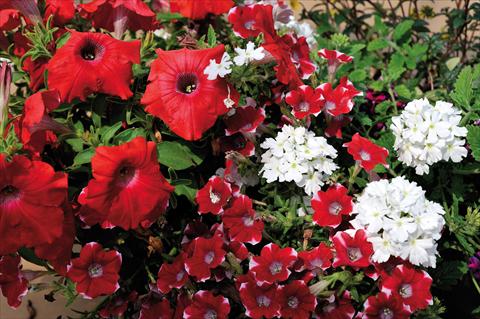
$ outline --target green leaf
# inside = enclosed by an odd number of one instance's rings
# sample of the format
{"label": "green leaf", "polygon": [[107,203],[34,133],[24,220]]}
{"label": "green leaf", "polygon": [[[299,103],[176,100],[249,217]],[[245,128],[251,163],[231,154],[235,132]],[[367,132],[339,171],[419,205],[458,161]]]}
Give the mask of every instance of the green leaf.
{"label": "green leaf", "polygon": [[186,185],[177,185],[176,184],[174,193],[179,196],[183,195],[184,196],[188,198],[193,203],[197,192],[197,189],[190,187]]}
{"label": "green leaf", "polygon": [[458,65],[460,61],[460,57],[453,57],[446,61],[446,65],[449,70],[450,71],[451,71]]}
{"label": "green leaf", "polygon": [[366,71],[363,69],[357,69],[349,74],[349,79],[354,82],[358,82],[362,81],[366,79],[367,75]]}
{"label": "green leaf", "polygon": [[95,153],[95,149],[93,148],[89,148],[87,149],[82,151],[78,153],[75,157],[73,161],[74,166],[79,166],[83,164],[90,163],[91,159]]}
{"label": "green leaf", "polygon": [[213,47],[215,46],[217,41],[216,38],[216,34],[214,28],[213,29],[212,25],[209,25],[207,37],[207,40],[209,47]]}
{"label": "green leaf", "polygon": [[70,38],[71,34],[70,32],[66,32],[56,40],[56,49],[58,49],[62,47]]}
{"label": "green leaf", "polygon": [[118,145],[128,142],[136,137],[141,136],[146,137],[146,133],[145,129],[141,128],[130,128],[115,136],[113,140],[113,144]]}
{"label": "green leaf", "polygon": [[436,269],[432,271],[433,282],[436,287],[443,290],[448,290],[458,282],[468,271],[468,267],[466,262],[462,260],[449,260],[439,264]]}
{"label": "green leaf", "polygon": [[350,50],[349,55],[353,55],[359,52],[366,47],[365,44],[354,44],[356,45],[352,45]]}
{"label": "green leaf", "polygon": [[83,140],[80,138],[72,138],[66,140],[67,143],[72,146],[72,149],[76,152],[81,152],[83,149]]}
{"label": "green leaf", "polygon": [[473,157],[478,161],[480,161],[480,127],[478,126],[468,125],[470,126],[467,126],[468,131],[467,136],[467,140],[470,145]]}
{"label": "green leaf", "polygon": [[473,76],[472,67],[468,66],[463,68],[458,77],[455,83],[454,87],[454,91],[450,95],[451,97],[457,105],[469,110],[471,100],[473,95]]}
{"label": "green leaf", "polygon": [[367,49],[370,53],[371,52],[383,49],[388,47],[389,45],[387,41],[385,39],[381,38],[382,39],[376,39],[372,41],[368,44]]}
{"label": "green leaf", "polygon": [[409,100],[412,96],[411,91],[406,85],[402,84],[395,87],[395,92],[402,98]]}
{"label": "green leaf", "polygon": [[413,27],[414,21],[412,20],[406,20],[404,21],[403,21],[396,26],[393,33],[393,38],[396,42],[397,41],[402,38],[403,35],[407,32]]}
{"label": "green leaf", "polygon": [[158,159],[160,163],[169,167],[176,170],[181,170],[186,169],[195,165],[198,165],[204,160],[190,150],[190,148],[183,144],[176,142],[165,141],[158,144],[157,149]]}
{"label": "green leaf", "polygon": [[382,20],[380,16],[379,15],[375,15],[374,18],[374,26],[373,28],[379,35],[383,36],[387,35],[389,29]]}
{"label": "green leaf", "polygon": [[108,127],[102,132],[101,136],[101,140],[103,144],[108,144],[115,134],[122,126],[122,122],[117,122],[117,123],[110,127]]}

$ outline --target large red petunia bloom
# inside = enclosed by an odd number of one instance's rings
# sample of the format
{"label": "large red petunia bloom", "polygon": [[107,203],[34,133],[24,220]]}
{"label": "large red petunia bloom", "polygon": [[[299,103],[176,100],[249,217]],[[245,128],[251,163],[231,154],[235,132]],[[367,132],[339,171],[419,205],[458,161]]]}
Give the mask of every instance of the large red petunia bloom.
{"label": "large red petunia bloom", "polygon": [[96,152],[91,161],[93,178],[88,184],[84,204],[80,212],[81,218],[86,222],[96,216],[104,216],[105,220],[126,230],[137,228],[141,223],[145,228],[155,221],[166,209],[170,195],[174,189],[162,175],[157,159],[156,146],[154,142],[148,142],[142,137],[138,137],[120,146],[101,146],[96,148]]}
{"label": "large red petunia bloom", "polygon": [[289,269],[295,262],[297,258],[297,252],[291,247],[281,248],[277,244],[270,243],[262,248],[260,256],[253,256],[250,261],[249,268],[251,272],[255,275],[255,279],[261,284],[266,283],[273,283],[279,281],[286,281],[291,273]]}
{"label": "large red petunia bloom", "polygon": [[320,90],[316,89],[306,85],[302,85],[297,89],[288,92],[285,98],[286,103],[292,106],[294,116],[298,119],[302,119],[311,114],[318,115],[321,111],[323,107],[324,103],[322,95]]}
{"label": "large red petunia bloom", "polygon": [[345,266],[349,266],[357,268],[362,267],[368,267],[370,264],[370,258],[373,253],[373,246],[367,239],[366,232],[362,229],[358,229],[353,235],[353,231],[348,230],[348,231],[337,232],[332,239],[335,248],[336,254],[333,264],[333,267]]}
{"label": "large red petunia bloom", "polygon": [[87,299],[91,299],[103,295],[108,295],[112,294],[119,289],[119,273],[122,262],[122,257],[120,253],[114,250],[104,251],[102,246],[95,242],[89,242],[82,249],[79,257],[72,260],[67,272],[67,277],[76,283],[76,288],[77,292]]}
{"label": "large red petunia bloom", "polygon": [[329,247],[324,243],[320,243],[320,245],[310,250],[306,251],[302,251],[298,253],[298,257],[303,263],[299,269],[300,271],[305,269],[315,271],[328,269],[331,265],[331,261],[333,257],[333,254],[330,247]]}
{"label": "large red petunia bloom", "polygon": [[388,295],[382,292],[381,292],[376,296],[372,296],[368,298],[364,305],[365,309],[364,314],[362,318],[369,319],[382,319],[386,318],[399,319],[406,319],[410,318],[410,313],[405,308],[400,298],[396,296],[392,295]]}
{"label": "large red petunia bloom", "polygon": [[50,244],[61,235],[64,218],[64,213],[62,206],[67,199],[67,175],[61,172],[55,172],[51,166],[41,161],[32,161],[21,155],[14,156],[11,162],[7,161],[5,155],[0,154],[0,233],[3,237],[0,241],[0,255],[13,253],[23,246],[32,247],[46,243]]}
{"label": "large red petunia bloom", "polygon": [[278,286],[276,284],[270,285],[259,286],[252,280],[248,280],[241,283],[239,290],[242,304],[246,309],[245,314],[249,317],[256,319],[264,318],[272,318],[278,315],[280,308],[280,304],[277,295]]}
{"label": "large red petunia bloom", "polygon": [[167,299],[164,299],[159,302],[154,303],[148,302],[143,303],[140,311],[140,315],[138,319],[172,319],[173,313],[170,303]]}
{"label": "large red petunia bloom", "polygon": [[243,38],[254,37],[258,36],[261,32],[271,37],[275,35],[276,33],[274,26],[273,11],[272,5],[254,4],[253,5],[239,6],[235,6],[229,11],[228,20],[233,26],[233,30],[236,35]]}
{"label": "large red petunia bloom", "polygon": [[352,100],[355,96],[361,96],[362,92],[355,89],[352,83],[344,76],[334,90],[331,83],[325,83],[320,85],[319,88],[322,92],[325,102],[325,111],[329,114],[333,116],[338,116],[342,114],[346,114],[350,112],[353,108],[354,104]]}
{"label": "large red petunia bloom", "polygon": [[71,20],[72,20],[75,14],[75,8],[73,0],[45,0],[45,7],[44,20],[47,21],[50,16],[53,16],[53,24],[56,26],[62,26],[66,24]]}
{"label": "large red petunia bloom", "polygon": [[408,306],[412,312],[420,309],[424,309],[428,307],[428,305],[432,303],[432,296],[430,290],[432,279],[425,271],[406,265],[399,265],[393,270],[392,275],[383,277],[381,283],[381,290],[388,294],[392,294],[400,298],[404,304]]}
{"label": "large red petunia bloom", "polygon": [[280,288],[277,297],[281,307],[280,312],[281,318],[301,319],[310,317],[310,315],[315,309],[317,303],[316,298],[310,291],[307,285],[302,280],[295,280]]}
{"label": "large red petunia bloom", "polygon": [[226,252],[223,248],[223,241],[218,239],[216,236],[208,239],[202,237],[198,237],[192,242],[193,248],[193,253],[190,257],[186,259],[185,268],[189,275],[195,276],[198,281],[204,281],[210,278],[211,274],[210,270],[220,265],[225,259]]}
{"label": "large red petunia bloom", "polygon": [[342,215],[349,215],[352,210],[352,197],[347,195],[348,191],[342,184],[336,184],[329,187],[326,192],[320,191],[316,194],[314,196],[311,203],[314,213],[312,219],[315,224],[323,227],[327,226],[335,228],[342,222]]}
{"label": "large red petunia bloom", "polygon": [[183,16],[194,20],[203,19],[209,14],[219,15],[228,12],[230,8],[234,7],[234,2],[231,0],[204,0],[200,1],[196,0],[170,0],[170,8],[171,12],[178,12],[183,15]]}
{"label": "large red petunia bloom", "polygon": [[63,101],[70,102],[77,97],[84,102],[89,94],[96,93],[102,93],[117,96],[123,99],[129,99],[133,94],[129,87],[132,80],[132,65],[140,63],[140,41],[125,42],[117,40],[105,34],[88,32],[84,33],[71,30],[71,36],[67,43],[58,50],[47,65],[49,89],[58,89]]}
{"label": "large red petunia bloom", "polygon": [[165,294],[169,293],[173,288],[179,289],[184,286],[188,279],[188,275],[185,269],[184,262],[185,264],[185,254],[183,253],[176,257],[172,264],[163,263],[159,270],[157,280],[157,286],[159,291]]}
{"label": "large red petunia bloom", "polygon": [[185,308],[184,313],[184,319],[198,319],[202,318],[209,319],[227,319],[230,311],[230,305],[228,299],[220,295],[214,296],[212,292],[203,290],[199,290],[193,297],[193,301],[190,305]]}
{"label": "large red petunia bloom", "polygon": [[21,259],[19,255],[11,256],[7,255],[0,258],[0,288],[3,296],[6,297],[8,305],[11,307],[16,308],[20,306],[23,296],[27,295],[28,289],[28,282],[21,273]]}
{"label": "large red petunia bloom", "polygon": [[386,158],[387,158],[389,153],[387,149],[383,147],[379,146],[367,139],[360,136],[357,132],[352,138],[351,142],[344,144],[344,147],[347,147],[347,150],[360,165],[363,168],[367,171],[370,171],[374,169],[376,165],[381,164],[387,166]]}
{"label": "large red petunia bloom", "polygon": [[251,199],[244,195],[241,195],[233,200],[232,206],[225,211],[222,217],[223,224],[228,231],[230,240],[245,243],[256,244],[260,242],[262,238],[262,232],[264,228],[264,222],[257,218],[255,210],[253,208]]}
{"label": "large red petunia bloom", "polygon": [[232,190],[230,184],[226,182],[221,178],[217,176],[212,176],[207,183],[198,191],[196,195],[195,200],[199,206],[198,211],[201,214],[211,213],[217,215],[223,211],[223,207],[227,204],[232,195]]}
{"label": "large red petunia bloom", "polygon": [[187,140],[198,140],[206,130],[213,126],[218,116],[225,114],[228,110],[224,102],[229,97],[235,101],[238,100],[238,94],[224,79],[208,80],[203,70],[209,65],[211,59],[220,61],[225,50],[223,44],[214,48],[198,50],[185,49],[169,51],[156,50],[158,57],[152,64],[147,87],[141,102],[146,106],[146,111],[162,119],[174,133]]}

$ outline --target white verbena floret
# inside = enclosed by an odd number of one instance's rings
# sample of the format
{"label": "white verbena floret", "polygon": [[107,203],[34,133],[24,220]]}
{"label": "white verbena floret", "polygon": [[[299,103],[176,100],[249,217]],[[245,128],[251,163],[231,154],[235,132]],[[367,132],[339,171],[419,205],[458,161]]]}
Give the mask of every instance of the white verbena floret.
{"label": "white verbena floret", "polygon": [[232,63],[230,55],[226,52],[225,51],[221,59],[220,63],[217,63],[215,59],[211,59],[209,64],[204,70],[204,74],[207,75],[207,79],[209,80],[213,80],[217,79],[218,76],[222,77],[222,78],[231,73],[231,67],[233,63]]}
{"label": "white verbena floret", "polygon": [[439,101],[433,107],[425,97],[424,99],[410,101],[400,115],[392,118],[392,123],[390,128],[395,136],[395,142],[394,146],[399,156],[399,160],[409,166],[414,167],[417,174],[421,175],[429,172],[429,166],[441,160],[448,161],[459,162],[466,156],[468,152],[464,145],[467,132],[466,128],[458,126],[461,120],[461,112],[450,103]]}
{"label": "white verbena floret", "polygon": [[332,160],[337,157],[337,152],[334,147],[328,144],[326,138],[317,136],[303,127],[294,127],[289,125],[285,125],[275,138],[267,138],[261,145],[262,148],[267,150],[262,155],[261,160],[264,165],[261,170],[262,176],[270,183],[275,181],[284,182],[295,182],[298,186],[303,188],[307,194],[311,195],[319,191],[321,187],[329,177],[338,167]]}
{"label": "white verbena floret", "polygon": [[363,229],[367,232],[368,240],[372,243],[374,251],[372,258],[373,262],[386,262],[391,256],[400,257],[409,260],[412,264],[435,268],[437,249],[436,241],[440,238],[442,229],[445,223],[443,216],[445,212],[440,205],[425,198],[425,191],[414,182],[410,182],[403,177],[397,177],[389,181],[383,180],[370,182],[359,197],[354,205],[352,213],[355,217],[351,222],[354,228]]}
{"label": "white verbena floret", "polygon": [[249,41],[246,46],[246,49],[238,48],[234,49],[237,55],[233,59],[236,65],[241,66],[249,63],[254,60],[258,61],[264,59],[265,55],[263,47],[261,47],[255,48],[255,44],[253,42]]}

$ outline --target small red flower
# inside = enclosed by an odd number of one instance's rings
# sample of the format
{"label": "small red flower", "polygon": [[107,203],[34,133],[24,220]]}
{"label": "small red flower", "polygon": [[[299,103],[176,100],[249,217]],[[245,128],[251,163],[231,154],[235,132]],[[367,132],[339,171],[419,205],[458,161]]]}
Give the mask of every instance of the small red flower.
{"label": "small red flower", "polygon": [[79,294],[88,299],[94,298],[103,295],[110,295],[117,291],[119,287],[118,281],[120,268],[122,263],[122,257],[120,253],[114,250],[104,251],[102,246],[95,242],[90,242],[85,245],[80,252],[80,256],[72,260],[71,265],[68,266],[67,277],[77,284],[76,289]]}
{"label": "small red flower", "polygon": [[280,305],[277,296],[277,290],[278,288],[276,284],[270,285],[258,286],[253,280],[248,280],[248,281],[241,283],[239,290],[242,303],[246,310],[245,314],[253,319],[268,318],[272,318],[278,315],[280,309]]}
{"label": "small red flower", "polygon": [[46,22],[51,15],[53,18],[53,24],[56,26],[62,26],[66,24],[71,20],[72,20],[75,14],[74,0],[45,0],[45,8],[44,19]]}
{"label": "small red flower", "polygon": [[190,305],[185,308],[184,313],[184,319],[227,319],[230,311],[230,305],[228,299],[220,295],[214,296],[212,292],[204,290],[199,290],[193,297],[193,301]]}
{"label": "small red flower", "polygon": [[128,307],[129,303],[135,302],[138,298],[138,294],[136,291],[132,291],[129,295],[118,295],[111,299],[98,313],[100,317],[106,319],[122,317]]}
{"label": "small red flower", "polygon": [[162,301],[154,303],[150,302],[143,303],[140,311],[140,315],[138,319],[172,319],[173,313],[170,303],[167,299],[163,299]]}
{"label": "small red flower", "polygon": [[140,41],[125,42],[117,40],[107,35],[99,33],[79,32],[72,30],[70,38],[65,45],[60,48],[52,58],[47,66],[48,72],[48,84],[50,89],[58,89],[63,101],[70,102],[75,98],[85,101],[88,95],[92,93],[103,93],[117,96],[123,99],[127,99],[133,95],[130,89],[130,85],[132,78],[132,65],[140,63]]}
{"label": "small red flower", "polygon": [[281,318],[301,319],[306,318],[310,318],[310,314],[314,311],[317,303],[316,298],[310,291],[307,285],[302,280],[295,280],[280,288],[277,295],[280,305],[280,314]]}
{"label": "small red flower", "polygon": [[149,225],[159,217],[166,209],[170,195],[174,189],[166,180],[161,173],[157,158],[156,146],[154,142],[148,142],[142,137],[137,137],[130,141],[119,146],[101,146],[96,148],[95,154],[91,161],[92,165],[93,179],[88,183],[85,201],[85,209],[79,213],[84,215],[82,219],[87,220],[90,214],[103,215],[107,221],[126,230],[136,228],[142,223]]}
{"label": "small red flower", "polygon": [[382,292],[381,292],[376,296],[372,296],[368,298],[364,305],[365,309],[363,318],[368,319],[382,319],[386,318],[399,319],[406,319],[410,318],[410,313],[405,308],[400,298],[396,296],[392,295],[388,295]]}
{"label": "small red flower", "polygon": [[349,215],[352,210],[352,197],[347,195],[348,191],[342,184],[336,184],[329,187],[326,192],[320,191],[316,194],[314,196],[311,203],[314,213],[312,219],[315,224],[323,227],[327,226],[335,228],[342,222],[342,215]]}
{"label": "small red flower", "polygon": [[340,80],[339,84],[334,90],[331,83],[325,83],[319,86],[322,92],[325,102],[325,111],[329,114],[333,116],[338,116],[341,114],[346,114],[350,112],[354,104],[352,100],[355,96],[361,96],[362,92],[355,89],[352,83],[345,77]]}
{"label": "small red flower", "polygon": [[282,249],[277,244],[270,243],[262,248],[260,256],[253,256],[250,261],[249,268],[251,272],[255,275],[255,279],[261,284],[266,283],[273,283],[279,281],[283,281],[287,280],[290,274],[289,268],[293,265],[297,258],[297,253],[293,248],[287,247]]}
{"label": "small red flower", "polygon": [[374,169],[376,165],[381,164],[387,166],[386,158],[387,158],[389,153],[387,149],[383,147],[379,146],[367,139],[360,136],[357,132],[352,138],[351,142],[344,144],[344,147],[347,147],[347,150],[360,165],[363,168],[367,171],[370,171]]}
{"label": "small red flower", "polygon": [[21,155],[14,156],[11,162],[7,162],[5,154],[0,154],[0,233],[3,237],[0,241],[0,256],[15,252],[22,246],[32,247],[44,244],[51,244],[61,235],[64,218],[64,212],[62,206],[67,199],[67,175],[62,172],[55,172],[51,166],[41,161],[32,161]]}
{"label": "small red flower", "polygon": [[198,140],[206,130],[213,126],[218,116],[225,114],[228,110],[224,102],[229,97],[235,101],[238,100],[238,94],[222,77],[215,80],[208,80],[203,71],[213,59],[219,62],[225,50],[223,44],[214,48],[198,50],[185,49],[169,51],[156,50],[158,57],[152,64],[147,87],[141,103],[146,106],[146,111],[162,119],[174,133],[187,140]]}
{"label": "small red flower", "polygon": [[23,296],[27,295],[28,289],[28,281],[23,276],[21,272],[21,259],[19,255],[11,256],[7,255],[0,258],[0,287],[2,294],[7,300],[8,305],[13,308],[17,308],[21,303]]}
{"label": "small red flower", "polygon": [[285,98],[286,103],[293,107],[293,113],[296,118],[301,119],[311,114],[317,116],[321,111],[323,107],[324,103],[322,98],[321,91],[313,88],[307,85],[301,85],[298,89],[288,92]]}
{"label": "small red flower", "polygon": [[198,211],[201,214],[211,213],[217,215],[223,211],[223,207],[228,203],[228,201],[232,195],[232,190],[230,184],[226,182],[221,178],[217,176],[212,176],[204,187],[203,187],[197,192],[195,200],[199,206]]}
{"label": "small red flower", "polygon": [[228,12],[228,10],[234,6],[234,2],[231,0],[205,0],[201,1],[195,0],[170,0],[170,6],[171,12],[178,12],[185,17],[196,20],[206,18],[208,14],[219,15]]}
{"label": "small red flower", "polygon": [[224,120],[226,126],[225,133],[228,136],[232,135],[239,132],[243,134],[247,134],[254,133],[259,125],[265,120],[265,110],[262,108],[256,108],[252,106],[245,106],[243,107],[239,107],[235,109],[235,113]]}
{"label": "small red flower", "polygon": [[219,138],[220,150],[224,153],[228,152],[233,151],[237,152],[244,156],[249,157],[255,155],[255,144],[251,141],[246,138],[244,134],[238,133],[228,136],[223,136]]}
{"label": "small red flower", "polygon": [[349,292],[345,292],[341,298],[337,297],[336,300],[331,301],[325,305],[317,308],[316,314],[316,318],[321,319],[350,319],[355,318],[355,310],[351,303]]}
{"label": "small red flower", "polygon": [[172,264],[163,263],[159,270],[157,280],[157,286],[160,292],[167,294],[174,288],[178,289],[184,286],[188,279],[188,275],[185,269],[185,254],[183,253],[176,257]]}
{"label": "small red flower", "polygon": [[291,43],[290,45],[291,49],[291,58],[293,63],[294,63],[298,70],[302,79],[307,79],[314,73],[316,69],[316,65],[315,65],[310,58],[310,49],[308,44],[306,38],[302,36],[298,38],[290,35]]}
{"label": "small red flower", "polygon": [[357,229],[353,236],[353,231],[344,231],[336,233],[332,240],[335,248],[336,254],[333,264],[333,267],[345,266],[358,267],[368,267],[370,264],[370,257],[373,253],[373,248],[371,243],[367,240],[367,236],[365,231],[361,229]]}
{"label": "small red flower", "polygon": [[353,57],[347,55],[343,53],[336,50],[335,50],[322,49],[318,51],[318,55],[322,58],[326,59],[328,62],[328,70],[329,74],[333,74],[337,71],[336,70],[340,64],[349,63],[353,60]]}
{"label": "small red flower", "polygon": [[202,237],[198,237],[192,242],[193,248],[193,255],[185,260],[185,268],[189,275],[195,276],[198,281],[204,281],[210,278],[211,275],[210,270],[217,267],[224,261],[226,252],[223,249],[223,241],[215,237],[208,239]]}
{"label": "small red flower", "polygon": [[325,134],[327,137],[331,137],[335,136],[337,138],[342,138],[342,128],[347,125],[352,121],[351,117],[344,115],[346,114],[342,114],[340,115],[332,118],[328,124],[327,123],[327,127],[325,130]]}
{"label": "small red flower", "polygon": [[432,296],[430,290],[432,280],[428,273],[420,269],[416,269],[412,266],[402,265],[398,265],[393,271],[392,275],[382,278],[381,285],[381,290],[388,294],[392,294],[402,300],[404,304],[408,306],[412,312],[420,309],[424,309],[428,307],[428,305],[432,303]]}
{"label": "small red flower", "polygon": [[255,37],[262,33],[272,36],[276,33],[274,27],[273,13],[273,8],[271,5],[253,4],[254,5],[236,6],[229,11],[228,18],[229,22],[233,25],[233,30],[236,35],[243,38]]}
{"label": "small red flower", "polygon": [[304,263],[300,269],[301,270],[305,269],[312,270],[321,270],[319,269],[325,270],[331,266],[331,261],[333,257],[333,254],[330,247],[328,247],[323,241],[320,245],[308,251],[302,251],[298,253],[298,258]]}
{"label": "small red flower", "polygon": [[256,212],[252,207],[252,203],[251,199],[244,195],[241,195],[233,200],[232,206],[225,211],[222,217],[223,223],[229,234],[230,240],[245,243],[256,244],[260,242],[262,238],[262,232],[264,228],[264,223],[256,216]]}

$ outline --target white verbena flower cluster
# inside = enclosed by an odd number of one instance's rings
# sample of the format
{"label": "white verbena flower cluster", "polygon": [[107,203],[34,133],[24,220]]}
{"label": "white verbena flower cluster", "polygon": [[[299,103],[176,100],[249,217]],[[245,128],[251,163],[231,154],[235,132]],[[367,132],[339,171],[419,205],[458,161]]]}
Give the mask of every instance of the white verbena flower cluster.
{"label": "white verbena flower cluster", "polygon": [[409,261],[413,264],[429,267],[435,267],[436,263],[437,246],[436,242],[441,236],[441,231],[445,223],[443,216],[445,212],[440,205],[425,198],[425,191],[414,182],[410,182],[403,177],[397,177],[391,180],[382,180],[370,182],[359,197],[354,205],[352,214],[357,216],[351,222],[354,228],[363,229],[367,232],[368,240],[372,243],[374,251],[372,258],[373,262],[386,262],[392,255]]}
{"label": "white verbena flower cluster", "polygon": [[261,161],[264,165],[260,171],[269,184],[277,180],[280,182],[289,182],[294,181],[299,187],[303,187],[306,193],[311,195],[319,191],[321,187],[328,178],[338,167],[332,160],[337,157],[337,152],[335,148],[328,144],[326,138],[317,136],[312,132],[303,127],[295,127],[285,124],[275,138],[267,138],[260,146],[268,151],[262,154]]}
{"label": "white verbena flower cluster", "polygon": [[422,175],[429,172],[429,166],[441,160],[459,162],[467,155],[468,151],[464,146],[467,129],[463,127],[458,126],[461,120],[461,112],[450,103],[439,101],[433,107],[426,98],[410,101],[400,115],[392,118],[392,123],[390,127],[395,137],[395,142],[394,146],[399,156],[399,160],[409,166],[414,167],[417,174]]}

